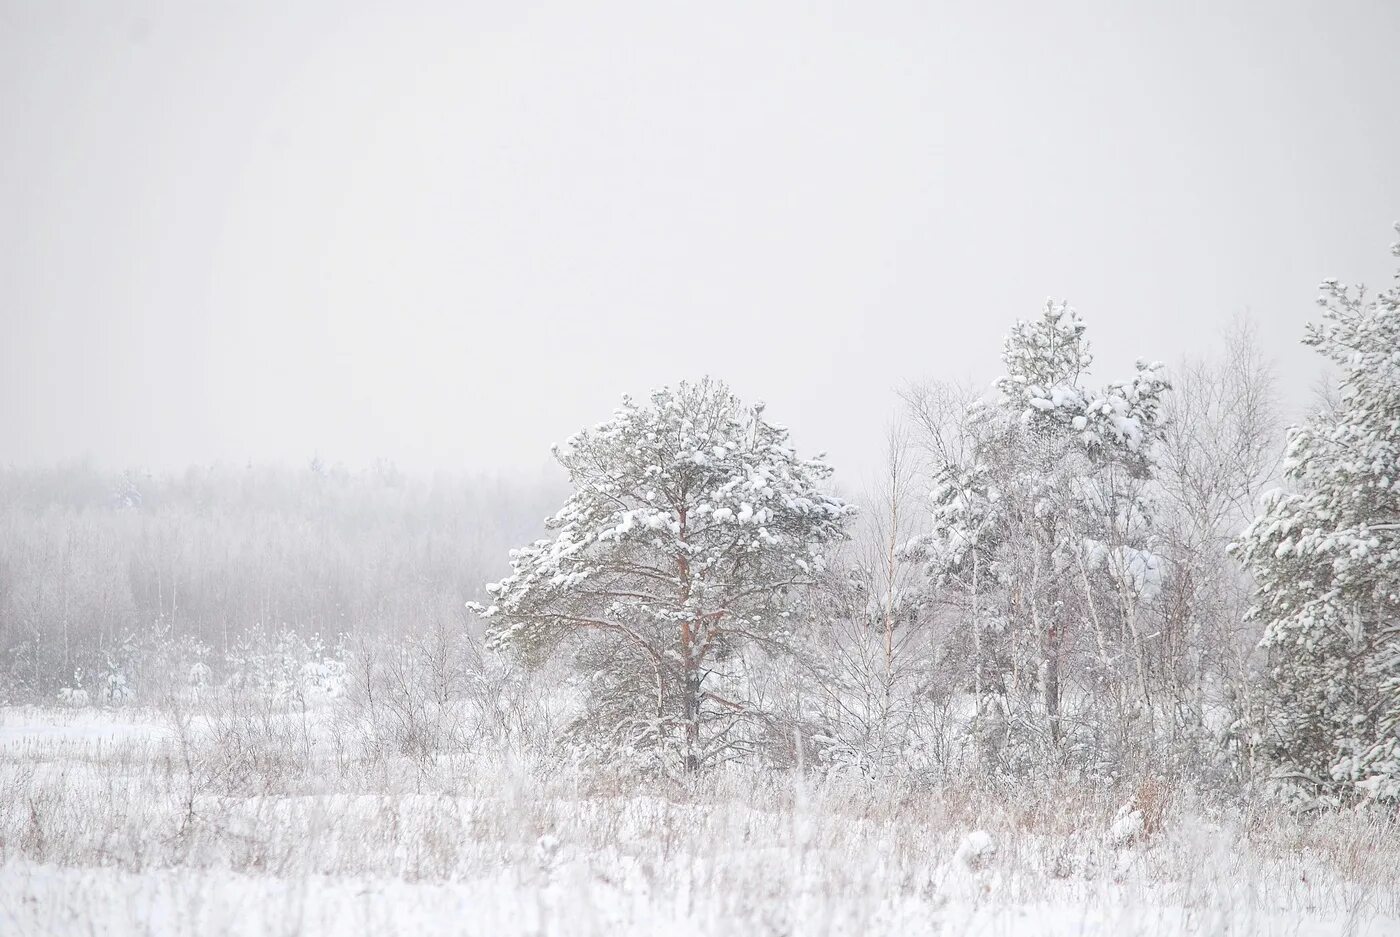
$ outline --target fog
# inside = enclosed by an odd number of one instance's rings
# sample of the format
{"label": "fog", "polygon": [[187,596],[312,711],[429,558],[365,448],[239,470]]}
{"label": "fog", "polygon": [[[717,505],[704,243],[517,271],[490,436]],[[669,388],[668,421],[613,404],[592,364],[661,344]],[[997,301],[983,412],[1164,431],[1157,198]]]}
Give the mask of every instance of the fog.
{"label": "fog", "polygon": [[1400,243],[1400,1],[1386,0],[561,3],[305,0],[0,0],[0,934],[592,937],[965,934],[1165,937],[1400,934]]}
{"label": "fog", "polygon": [[1384,281],[1389,225],[1400,212],[1396,3],[1064,4],[657,5],[16,3],[0,2],[0,289],[0,461],[23,465],[88,457],[103,465],[166,468],[216,461],[391,460],[409,469],[537,470],[551,443],[606,415],[620,395],[711,372],[791,426],[800,448],[828,450],[843,479],[871,471],[901,383],[938,376],[991,380],[1005,328],[1052,297],[1069,299],[1089,322],[1104,379],[1127,370],[1136,355],[1166,360],[1212,351],[1219,329],[1240,313],[1254,317],[1291,407],[1304,403],[1320,366],[1298,342],[1319,279]]}

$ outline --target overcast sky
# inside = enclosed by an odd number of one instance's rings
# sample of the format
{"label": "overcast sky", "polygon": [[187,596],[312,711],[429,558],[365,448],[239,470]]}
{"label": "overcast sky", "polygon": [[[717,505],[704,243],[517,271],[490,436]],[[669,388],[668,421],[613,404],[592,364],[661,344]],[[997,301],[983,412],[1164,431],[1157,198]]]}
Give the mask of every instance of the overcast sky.
{"label": "overcast sky", "polygon": [[804,451],[824,449],[849,481],[873,469],[899,384],[929,377],[995,378],[1001,334],[1052,296],[1069,299],[1088,322],[1103,380],[1126,374],[1133,358],[1208,353],[1233,315],[1253,314],[1295,405],[1320,373],[1320,358],[1296,344],[1322,276],[1385,284],[1400,194],[1400,2],[1050,3],[420,3],[129,4],[0,1],[0,463],[32,464],[89,456],[102,465],[168,468],[213,461],[393,460],[409,469],[532,470],[548,460],[548,444],[607,416],[621,394],[711,372],[744,397],[764,399]]}

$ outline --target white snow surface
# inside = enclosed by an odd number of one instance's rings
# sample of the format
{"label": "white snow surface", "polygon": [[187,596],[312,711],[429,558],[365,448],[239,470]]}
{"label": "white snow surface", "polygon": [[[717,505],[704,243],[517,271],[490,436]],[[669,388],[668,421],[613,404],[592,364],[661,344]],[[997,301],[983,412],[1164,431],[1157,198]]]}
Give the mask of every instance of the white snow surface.
{"label": "white snow surface", "polygon": [[[604,780],[488,753],[401,772],[338,771],[329,760],[295,777],[265,776],[258,783],[198,777],[213,760],[206,725],[194,729],[193,749],[181,747],[172,726],[150,711],[0,709],[0,934],[344,935],[904,935],[908,934],[1031,935],[1383,935],[1400,933],[1400,885],[1392,877],[1397,848],[1350,821],[1245,834],[1239,820],[1183,807],[1163,833],[1124,844],[1124,815],[1108,804],[1085,811],[1047,796],[1045,811],[1029,813],[1023,798],[908,789],[877,782],[726,773],[695,783]],[[326,710],[301,723],[317,755],[335,727]]]}

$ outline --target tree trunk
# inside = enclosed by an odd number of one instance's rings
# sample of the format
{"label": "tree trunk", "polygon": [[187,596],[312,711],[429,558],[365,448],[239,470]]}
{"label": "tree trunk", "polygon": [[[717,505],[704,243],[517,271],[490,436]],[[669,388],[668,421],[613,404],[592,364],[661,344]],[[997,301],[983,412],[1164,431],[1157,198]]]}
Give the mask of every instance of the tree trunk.
{"label": "tree trunk", "polygon": [[1061,630],[1058,623],[1051,623],[1046,636],[1046,648],[1045,671],[1043,690],[1052,743],[1058,747],[1063,737],[1060,707],[1061,698],[1060,681],[1060,660]]}
{"label": "tree trunk", "polygon": [[[684,740],[683,769],[687,774],[696,772],[699,767],[700,733],[700,680],[697,642],[700,630],[700,621],[682,621],[681,628],[681,660],[683,670],[681,684]],[[683,606],[689,600],[691,585],[689,560],[683,552],[675,557],[680,585],[680,601]],[[688,510],[683,507],[678,510],[679,534],[683,541],[687,533]]]}
{"label": "tree trunk", "polygon": [[[700,741],[700,677],[698,664],[692,647],[688,647],[685,653],[684,665],[685,669],[682,685],[685,741],[683,768],[686,773],[693,773],[699,769]],[[688,639],[691,635],[691,628],[688,624],[685,631]]]}

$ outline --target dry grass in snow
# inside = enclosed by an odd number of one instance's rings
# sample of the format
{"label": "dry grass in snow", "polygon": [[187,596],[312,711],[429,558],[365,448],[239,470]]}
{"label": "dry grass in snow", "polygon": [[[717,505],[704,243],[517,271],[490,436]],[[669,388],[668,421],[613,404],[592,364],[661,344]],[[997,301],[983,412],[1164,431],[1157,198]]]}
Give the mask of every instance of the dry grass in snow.
{"label": "dry grass in snow", "polygon": [[1112,789],[1061,783],[927,785],[908,778],[823,778],[733,770],[686,783],[613,778],[566,768],[507,746],[476,746],[432,760],[368,756],[329,711],[280,717],[13,709],[0,711],[0,934],[462,934],[1045,935],[1382,935],[1400,933],[1400,836],[1392,822],[1368,812],[1295,816],[1270,808],[1215,805],[1150,784]]}

